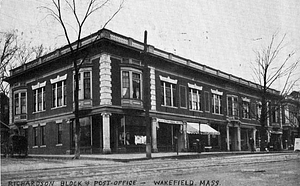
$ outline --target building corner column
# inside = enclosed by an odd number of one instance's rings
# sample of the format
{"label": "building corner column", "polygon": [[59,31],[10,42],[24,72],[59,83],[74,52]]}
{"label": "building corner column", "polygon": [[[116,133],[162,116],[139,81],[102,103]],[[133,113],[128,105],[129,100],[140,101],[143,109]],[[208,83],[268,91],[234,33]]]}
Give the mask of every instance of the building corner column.
{"label": "building corner column", "polygon": [[184,122],[183,125],[183,130],[184,144],[184,149],[183,149],[186,153],[188,150],[188,145],[187,130],[187,122]]}
{"label": "building corner column", "polygon": [[241,151],[241,129],[240,124],[237,128],[237,141],[238,145],[237,143],[238,149],[236,150]]}
{"label": "building corner column", "polygon": [[229,128],[229,124],[227,124],[226,129],[226,140],[227,146],[227,150],[230,151],[230,141]]}
{"label": "building corner column", "polygon": [[254,148],[256,151],[257,146],[256,148],[256,133],[257,129],[254,128],[253,131],[253,135],[252,135],[254,142]]}
{"label": "building corner column", "polygon": [[100,85],[99,83],[100,93],[100,105],[112,105],[112,75],[111,68],[112,70],[110,55],[105,53],[101,55],[99,63],[99,79]]}
{"label": "building corner column", "polygon": [[158,152],[157,143],[157,129],[158,123],[156,118],[152,118],[152,151],[154,152]]}
{"label": "building corner column", "polygon": [[111,153],[110,140],[110,119],[111,113],[102,113],[101,116],[102,114],[103,132],[103,152],[104,154],[108,154]]}

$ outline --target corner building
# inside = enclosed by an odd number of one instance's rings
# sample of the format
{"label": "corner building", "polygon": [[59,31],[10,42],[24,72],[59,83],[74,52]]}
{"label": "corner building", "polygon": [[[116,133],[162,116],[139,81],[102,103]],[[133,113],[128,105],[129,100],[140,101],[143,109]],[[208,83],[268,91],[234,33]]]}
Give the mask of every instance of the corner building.
{"label": "corner building", "polygon": [[[153,152],[177,151],[197,151],[200,147],[204,150],[219,151],[232,151],[249,150],[249,138],[254,137],[255,147],[259,147],[259,133],[260,95],[258,85],[240,78],[160,50],[148,44],[146,61],[148,62],[149,78],[150,115],[151,125],[151,146]],[[105,29],[98,31],[99,36],[96,42],[91,43],[96,37],[96,33],[82,39],[80,52],[79,56],[88,53],[89,57],[84,62],[80,69],[79,86],[79,99],[81,134],[81,153],[112,153],[145,152],[146,134],[144,90],[144,63],[142,53],[144,49],[143,43]],[[10,77],[5,80],[11,84],[10,103],[10,125],[18,128],[22,134],[28,138],[29,144],[29,153],[64,154],[74,154],[74,106],[74,100],[73,96],[74,88],[74,71],[69,48],[65,46],[40,58],[12,70]],[[270,90],[271,95],[278,95],[278,91]],[[198,145],[200,140],[202,146]]]}

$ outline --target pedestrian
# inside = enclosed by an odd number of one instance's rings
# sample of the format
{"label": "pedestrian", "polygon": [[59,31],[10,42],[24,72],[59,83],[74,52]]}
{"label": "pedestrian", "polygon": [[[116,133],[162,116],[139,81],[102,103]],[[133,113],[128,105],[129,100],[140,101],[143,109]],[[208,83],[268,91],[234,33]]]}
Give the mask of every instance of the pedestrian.
{"label": "pedestrian", "polygon": [[249,140],[250,146],[251,153],[252,152],[254,152],[254,140],[251,136]]}

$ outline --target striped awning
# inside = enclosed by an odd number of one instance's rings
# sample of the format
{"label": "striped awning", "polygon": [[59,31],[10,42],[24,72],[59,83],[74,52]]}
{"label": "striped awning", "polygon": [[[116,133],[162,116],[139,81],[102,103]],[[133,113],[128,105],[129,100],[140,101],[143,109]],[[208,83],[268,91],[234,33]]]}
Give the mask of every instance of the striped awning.
{"label": "striped awning", "polygon": [[210,126],[206,124],[200,124],[200,131],[199,128],[199,123],[187,123],[187,133],[190,134],[199,134],[199,130],[201,135],[220,135],[220,132],[219,132]]}

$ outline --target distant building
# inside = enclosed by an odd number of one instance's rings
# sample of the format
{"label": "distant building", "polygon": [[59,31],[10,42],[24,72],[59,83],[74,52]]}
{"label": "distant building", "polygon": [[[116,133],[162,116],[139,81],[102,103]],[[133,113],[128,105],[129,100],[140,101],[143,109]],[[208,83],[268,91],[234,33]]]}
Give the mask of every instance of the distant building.
{"label": "distant building", "polygon": [[[174,151],[192,151],[199,150],[199,138],[203,150],[222,151],[231,151],[250,150],[249,141],[250,137],[254,138],[256,147],[259,147],[259,135],[260,125],[258,120],[261,112],[260,95],[259,85],[243,79],[155,48],[149,45],[147,49],[147,60],[149,65],[150,93],[151,143],[153,152]],[[97,34],[92,34],[81,41],[81,53],[88,52],[89,56],[80,70],[79,98],[81,119],[81,153],[90,153],[145,152],[146,130],[145,117],[143,68],[144,64],[142,54],[144,48],[143,43],[104,29],[99,31],[100,36],[95,44],[91,45],[91,41]],[[69,48],[65,46],[36,60],[12,70],[10,77],[5,80],[11,84],[11,115],[10,124],[19,127],[24,135],[28,137],[29,145],[29,153],[65,154],[74,152],[74,116],[73,111],[74,73]],[[274,110],[274,116],[268,122],[268,130],[274,135],[282,135],[281,115],[279,110]],[[270,89],[270,103],[279,95],[278,91]]]}
{"label": "distant building", "polygon": [[0,93],[0,123],[1,139],[1,143],[6,141],[8,140],[9,132],[9,98],[4,93]]}
{"label": "distant building", "polygon": [[284,110],[283,119],[283,137],[282,135],[283,147],[285,149],[289,149],[293,148],[294,142],[294,140],[297,136],[299,139],[300,135],[300,129],[299,125],[300,119],[300,92],[294,91],[292,93],[285,98],[283,105]]}

